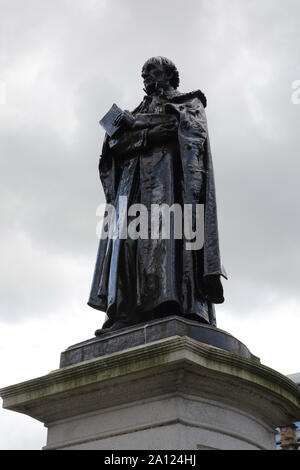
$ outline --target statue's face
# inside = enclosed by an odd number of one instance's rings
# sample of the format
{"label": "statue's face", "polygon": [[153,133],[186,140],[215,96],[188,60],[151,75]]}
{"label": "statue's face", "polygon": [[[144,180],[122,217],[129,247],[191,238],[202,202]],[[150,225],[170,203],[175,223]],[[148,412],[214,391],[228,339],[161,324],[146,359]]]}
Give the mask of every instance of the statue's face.
{"label": "statue's face", "polygon": [[170,82],[172,78],[172,72],[166,67],[162,64],[158,63],[150,64],[144,69],[143,68],[142,76],[144,83],[145,90],[149,94],[153,93],[155,90],[161,88],[166,89],[171,87]]}

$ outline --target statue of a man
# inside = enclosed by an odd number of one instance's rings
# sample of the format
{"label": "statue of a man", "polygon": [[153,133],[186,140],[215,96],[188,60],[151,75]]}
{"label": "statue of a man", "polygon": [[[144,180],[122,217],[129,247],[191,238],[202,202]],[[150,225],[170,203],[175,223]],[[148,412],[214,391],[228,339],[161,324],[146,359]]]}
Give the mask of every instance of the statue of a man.
{"label": "statue of a man", "polygon": [[[138,323],[171,315],[177,315],[216,326],[214,305],[224,301],[220,276],[227,277],[220,260],[214,179],[205,112],[206,98],[200,90],[188,93],[178,92],[179,76],[176,66],[165,57],[153,57],[146,61],[142,69],[142,74],[146,95],[140,105],[132,112],[130,125],[125,125],[112,137],[106,134],[100,159],[99,169],[107,203],[114,206],[117,220],[120,214],[120,196],[126,197],[127,207],[140,203],[151,212],[151,207],[164,205],[191,208],[193,229],[197,220],[196,206],[201,204],[204,209],[203,226],[204,242],[198,249],[187,249],[185,235],[179,237],[171,231],[169,237],[107,237],[100,240],[91,292],[88,305],[107,313],[102,329],[96,331],[96,335]],[[129,212],[125,222],[128,226],[133,219]],[[125,111],[121,119],[126,119]]]}

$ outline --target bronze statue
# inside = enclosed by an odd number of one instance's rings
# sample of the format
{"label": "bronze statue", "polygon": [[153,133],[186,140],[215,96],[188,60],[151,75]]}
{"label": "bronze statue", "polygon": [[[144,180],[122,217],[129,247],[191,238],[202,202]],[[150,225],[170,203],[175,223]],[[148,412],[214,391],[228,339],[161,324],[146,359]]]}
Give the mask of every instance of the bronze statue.
{"label": "bronze statue", "polygon": [[[210,147],[205,114],[206,98],[200,90],[184,93],[178,92],[179,76],[176,66],[165,57],[153,57],[145,62],[142,71],[146,96],[136,109],[131,113],[127,111],[122,112],[115,105],[102,122],[107,121],[114,111],[114,119],[107,128],[110,135],[106,133],[99,165],[100,178],[104,189],[107,204],[113,205],[117,219],[120,214],[120,196],[127,198],[128,207],[134,204],[142,204],[150,210],[152,205],[171,205],[191,206],[193,228],[197,217],[196,204],[204,206],[204,244],[198,249],[186,249],[184,235],[180,238],[171,233],[169,238],[137,238],[107,237],[100,240],[92,286],[88,305],[107,313],[103,328],[96,331],[96,335],[138,323],[171,315],[181,316],[216,326],[214,304],[224,302],[223,291],[220,276],[227,277],[220,260],[214,179]],[[125,224],[129,224],[134,218],[127,214]]]}

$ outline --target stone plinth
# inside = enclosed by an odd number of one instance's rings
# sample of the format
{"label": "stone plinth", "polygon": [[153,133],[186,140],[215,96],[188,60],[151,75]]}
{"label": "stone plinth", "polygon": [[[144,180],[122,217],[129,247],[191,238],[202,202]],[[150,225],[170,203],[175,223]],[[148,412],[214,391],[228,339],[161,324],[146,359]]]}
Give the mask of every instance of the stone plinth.
{"label": "stone plinth", "polygon": [[259,361],[259,358],[253,355],[245,345],[237,339],[225,331],[208,325],[177,316],[171,316],[169,317],[136,325],[102,335],[68,347],[61,355],[60,367],[63,367],[133,347],[138,346],[174,336],[187,336],[196,340],[202,343],[211,345],[238,355],[245,358]]}
{"label": "stone plinth", "polygon": [[203,343],[186,335],[175,335],[65,366],[44,376],[0,390],[5,408],[23,413],[41,421],[49,428],[46,449],[103,449],[107,450],[140,449],[152,450],[241,449],[275,449],[275,427],[288,426],[300,417],[300,390],[290,379],[252,359]]}

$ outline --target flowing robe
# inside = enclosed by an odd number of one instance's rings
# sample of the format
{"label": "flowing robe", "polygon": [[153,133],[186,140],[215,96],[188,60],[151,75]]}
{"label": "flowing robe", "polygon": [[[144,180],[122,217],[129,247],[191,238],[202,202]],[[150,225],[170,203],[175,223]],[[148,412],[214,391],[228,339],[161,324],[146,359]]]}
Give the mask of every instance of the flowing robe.
{"label": "flowing robe", "polygon": [[[99,165],[99,171],[107,202],[114,205],[117,219],[121,216],[120,196],[127,196],[128,206],[135,203],[144,204],[151,214],[151,204],[180,204],[182,208],[189,203],[193,208],[193,222],[195,227],[195,204],[204,204],[204,246],[197,250],[186,250],[184,239],[176,239],[171,229],[170,239],[151,239],[150,232],[148,239],[121,239],[121,237],[100,239],[93,280],[88,304],[92,307],[107,312],[104,327],[109,327],[116,321],[136,323],[172,313],[200,320],[214,326],[216,325],[214,306],[208,299],[205,290],[204,277],[213,275],[227,277],[220,260],[215,190],[213,170],[205,112],[201,99],[201,91],[182,94],[177,92],[171,97],[165,96],[157,109],[147,96],[133,113],[138,121],[144,119],[155,122],[159,115],[176,118],[178,122],[178,138],[159,145],[151,146],[147,145],[147,132],[144,128],[125,131],[122,136],[116,139],[105,137]],[[133,217],[128,216],[124,223],[129,224]],[[149,218],[149,231],[151,226]]]}

